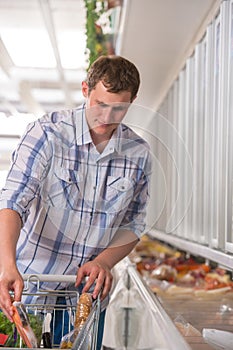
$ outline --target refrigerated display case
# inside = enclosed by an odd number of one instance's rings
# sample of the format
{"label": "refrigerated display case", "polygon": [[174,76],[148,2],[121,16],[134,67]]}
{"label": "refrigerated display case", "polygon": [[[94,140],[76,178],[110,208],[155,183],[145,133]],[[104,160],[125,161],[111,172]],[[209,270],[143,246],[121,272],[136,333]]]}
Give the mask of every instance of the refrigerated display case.
{"label": "refrigerated display case", "polygon": [[190,346],[182,336],[162,306],[159,300],[146,284],[136,270],[135,265],[127,257],[114,268],[114,275],[117,282],[110,299],[106,314],[104,335],[103,342],[103,350],[137,350],[141,349],[148,350],[191,350]]}
{"label": "refrigerated display case", "polygon": [[[233,285],[231,272],[222,267],[218,263],[203,259],[199,254],[193,255],[185,251],[178,250],[177,247],[166,244],[161,241],[148,237],[139,244],[131,255],[128,264],[127,271],[137,287],[143,291],[141,295],[149,295],[151,302],[146,301],[146,308],[157,309],[156,313],[160,315],[161,319],[156,318],[156,322],[163,327],[163,334],[171,341],[171,329],[175,327],[188,345],[188,349],[197,350],[224,349],[233,350],[233,334],[232,330],[233,320]],[[172,340],[175,349],[181,349],[178,336]],[[173,349],[172,345],[169,342],[164,345],[164,349]],[[156,337],[156,332],[151,331],[147,337]],[[169,268],[165,272],[160,268],[165,266]],[[193,277],[191,281],[189,277]],[[160,273],[158,276],[158,269]]]}
{"label": "refrigerated display case", "polygon": [[[233,335],[232,331],[233,315],[233,294],[221,295],[215,295],[208,295],[208,298],[204,297],[194,298],[190,296],[160,296],[161,303],[164,309],[174,322],[190,346],[192,350],[223,349],[233,349]],[[225,340],[226,337],[230,338]],[[226,333],[220,333],[224,331]],[[226,342],[224,345],[224,339]]]}
{"label": "refrigerated display case", "polygon": [[[174,349],[204,350],[222,349],[233,350],[233,334],[232,330],[233,320],[233,282],[228,271],[222,277],[222,281],[227,281],[228,286],[220,285],[214,287],[202,285],[195,289],[188,284],[182,286],[176,285],[171,277],[163,280],[159,279],[156,283],[154,278],[150,278],[150,272],[155,271],[156,265],[148,256],[147,264],[151,264],[146,272],[141,274],[140,265],[140,259],[137,259],[137,253],[133,252],[130,256],[116,266],[114,270],[114,275],[117,282],[111,297],[107,310],[104,339],[104,350],[124,350],[128,349],[166,350]],[[198,256],[196,263],[189,254],[186,260],[193,263],[192,269],[195,269],[194,262],[198,267],[208,263],[212,266],[206,269],[206,276],[214,276],[214,267],[221,272],[226,271],[208,261],[203,263]],[[167,251],[179,258],[179,252],[175,247],[167,246]],[[162,265],[162,257],[169,256],[164,248],[157,263]],[[158,242],[162,248],[166,247],[163,242]],[[145,252],[141,252],[146,260]]]}

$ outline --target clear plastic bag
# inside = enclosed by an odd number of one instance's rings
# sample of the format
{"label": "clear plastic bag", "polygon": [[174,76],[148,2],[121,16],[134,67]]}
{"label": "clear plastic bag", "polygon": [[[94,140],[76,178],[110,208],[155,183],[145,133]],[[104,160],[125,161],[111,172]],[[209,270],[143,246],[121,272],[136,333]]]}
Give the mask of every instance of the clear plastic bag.
{"label": "clear plastic bag", "polygon": [[29,348],[38,348],[38,347],[37,339],[30,325],[30,322],[25,308],[22,302],[18,302],[14,301],[12,305],[13,305],[13,320],[18,332],[20,335],[23,341],[27,346]]}
{"label": "clear plastic bag", "polygon": [[205,329],[205,327],[202,331],[203,337],[207,343],[211,345],[214,349],[219,350],[232,350],[233,348],[233,333],[225,331],[214,329]]}
{"label": "clear plastic bag", "polygon": [[200,337],[202,336],[200,332],[188,322],[183,318],[184,317],[180,315],[175,318],[174,322],[176,326],[180,332],[184,337]]}
{"label": "clear plastic bag", "polygon": [[[68,349],[72,348],[74,343],[85,324],[90,313],[92,308],[92,298],[90,293],[83,293],[80,297],[77,304],[76,314],[74,328],[72,331],[62,337],[60,347],[62,349]],[[89,335],[87,335],[84,340],[83,338],[82,350],[89,350],[90,348],[91,339]]]}

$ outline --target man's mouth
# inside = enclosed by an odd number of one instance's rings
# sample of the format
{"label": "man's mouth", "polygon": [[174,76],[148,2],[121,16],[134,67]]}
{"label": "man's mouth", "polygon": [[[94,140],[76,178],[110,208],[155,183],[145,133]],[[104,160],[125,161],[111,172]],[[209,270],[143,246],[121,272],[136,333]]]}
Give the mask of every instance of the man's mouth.
{"label": "man's mouth", "polygon": [[101,127],[107,128],[108,127],[112,125],[113,124],[108,123],[98,122],[98,126]]}

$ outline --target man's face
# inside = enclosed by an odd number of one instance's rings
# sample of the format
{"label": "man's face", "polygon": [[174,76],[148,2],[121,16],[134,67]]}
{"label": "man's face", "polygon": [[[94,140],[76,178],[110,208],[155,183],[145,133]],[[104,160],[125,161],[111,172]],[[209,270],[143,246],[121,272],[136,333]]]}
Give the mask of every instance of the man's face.
{"label": "man's face", "polygon": [[102,82],[98,82],[95,88],[89,94],[87,83],[83,81],[82,88],[83,94],[87,99],[86,104],[87,108],[86,113],[87,121],[92,136],[110,138],[112,134],[119,124],[123,119],[128,109],[131,102],[131,92],[127,91],[116,93],[108,92],[106,87],[104,86]]}

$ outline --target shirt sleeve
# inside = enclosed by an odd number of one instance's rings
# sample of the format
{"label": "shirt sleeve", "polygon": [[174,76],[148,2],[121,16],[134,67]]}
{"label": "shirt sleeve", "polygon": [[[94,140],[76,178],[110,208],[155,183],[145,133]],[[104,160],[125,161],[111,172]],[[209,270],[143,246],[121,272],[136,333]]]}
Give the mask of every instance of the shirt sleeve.
{"label": "shirt sleeve", "polygon": [[152,167],[152,161],[149,149],[145,159],[145,163],[143,171],[141,171],[141,175],[139,180],[137,181],[133,197],[127,209],[127,211],[121,224],[121,228],[127,230],[134,232],[137,237],[140,238],[144,232],[146,225],[146,210],[149,198],[149,187],[151,175]]}
{"label": "shirt sleeve", "polygon": [[29,124],[17,147],[12,156],[12,163],[4,186],[0,193],[0,209],[7,208],[17,211],[21,217],[23,224],[26,222],[32,202],[37,196],[40,190],[40,186],[46,175],[49,164],[50,154],[50,149],[46,135],[41,126],[40,121],[36,121],[30,124]]}

